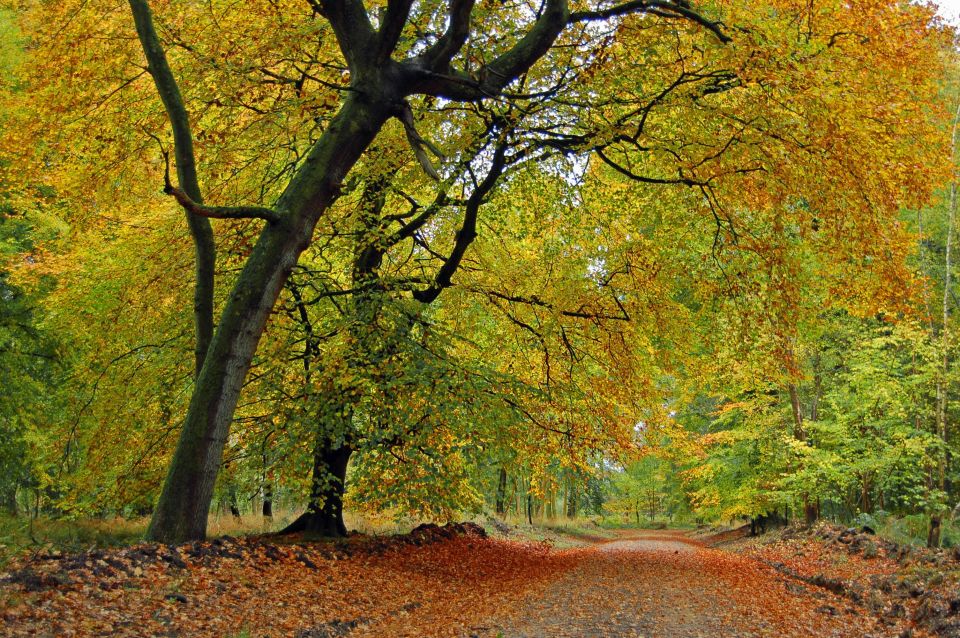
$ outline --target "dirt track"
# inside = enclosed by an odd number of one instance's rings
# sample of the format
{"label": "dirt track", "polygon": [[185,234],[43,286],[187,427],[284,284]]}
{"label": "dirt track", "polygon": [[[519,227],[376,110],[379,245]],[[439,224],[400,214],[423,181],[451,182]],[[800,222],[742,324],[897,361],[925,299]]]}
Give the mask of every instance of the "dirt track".
{"label": "dirt track", "polygon": [[473,635],[512,638],[669,638],[781,636],[819,636],[856,637],[893,635],[847,603],[822,590],[802,586],[747,558],[702,546],[674,532],[649,532],[591,547],[578,565],[551,583],[538,595],[529,597],[522,609],[511,611]]}

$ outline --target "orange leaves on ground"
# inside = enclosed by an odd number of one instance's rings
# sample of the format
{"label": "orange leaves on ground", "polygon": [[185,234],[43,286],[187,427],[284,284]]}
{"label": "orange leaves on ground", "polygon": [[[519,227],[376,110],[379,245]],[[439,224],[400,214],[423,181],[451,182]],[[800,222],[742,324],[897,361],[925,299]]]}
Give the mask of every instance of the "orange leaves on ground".
{"label": "orange leaves on ground", "polygon": [[140,546],[117,552],[95,552],[77,557],[38,558],[18,566],[5,576],[0,594],[5,602],[1,618],[3,635],[112,636],[178,635],[195,637],[325,635],[336,628],[351,629],[351,635],[428,636],[455,636],[519,599],[577,560],[571,553],[551,553],[544,547],[472,538],[461,538],[423,546],[381,544],[379,549],[358,549],[356,544],[275,545],[252,540],[228,541],[181,546],[176,552],[160,546]]}
{"label": "orange leaves on ground", "polygon": [[[908,629],[923,637],[918,615],[894,615],[866,589],[856,590],[852,582],[896,578],[897,563],[892,557],[864,558],[842,549],[850,544],[805,538],[755,548],[747,555],[705,547],[676,532],[623,533],[619,540],[568,551],[553,551],[546,546],[488,540],[472,535],[417,546],[443,536],[351,540],[342,544],[279,545],[253,540],[224,540],[178,547],[138,546],[124,550],[32,559],[3,576],[2,635],[259,637],[264,636],[498,636],[540,638],[634,636],[829,636],[853,638],[894,635]],[[948,604],[943,614],[922,625],[931,627],[952,613]],[[919,607],[933,609],[941,598],[924,598]]]}

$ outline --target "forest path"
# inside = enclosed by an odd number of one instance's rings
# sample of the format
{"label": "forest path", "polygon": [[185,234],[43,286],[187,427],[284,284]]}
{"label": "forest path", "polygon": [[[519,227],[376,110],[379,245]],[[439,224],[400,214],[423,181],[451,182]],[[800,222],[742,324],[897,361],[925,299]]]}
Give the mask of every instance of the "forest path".
{"label": "forest path", "polygon": [[630,534],[619,540],[597,544],[572,568],[504,617],[466,636],[502,636],[506,638],[693,638],[789,636],[829,636],[846,637],[885,636],[891,634],[846,601],[820,589],[802,585],[747,557],[706,547],[677,532],[650,532]]}
{"label": "forest path", "polygon": [[[479,534],[356,538],[354,546],[325,543],[273,543],[259,539],[219,539],[172,548],[147,544],[115,549],[25,556],[0,573],[0,636],[167,638],[634,638],[896,637],[900,633],[891,625],[880,625],[875,615],[824,589],[806,585],[749,556],[707,547],[678,532],[632,532],[611,541],[583,539],[576,548],[552,549],[545,544],[480,538]],[[845,551],[805,562],[828,573],[858,568]],[[775,560],[790,563],[797,554],[787,547]],[[796,551],[819,552],[816,546],[800,545]]]}

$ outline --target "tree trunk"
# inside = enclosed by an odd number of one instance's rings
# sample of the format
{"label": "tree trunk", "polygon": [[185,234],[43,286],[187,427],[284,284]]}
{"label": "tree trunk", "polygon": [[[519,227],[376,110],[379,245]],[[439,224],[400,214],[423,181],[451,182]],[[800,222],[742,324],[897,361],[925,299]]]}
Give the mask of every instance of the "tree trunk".
{"label": "tree trunk", "polygon": [[262,509],[262,516],[266,518],[273,518],[273,487],[271,481],[267,480],[264,485]]}
{"label": "tree trunk", "polygon": [[233,486],[231,486],[229,492],[229,508],[232,516],[237,519],[241,519],[241,513],[239,509],[236,488]]}
{"label": "tree trunk", "polygon": [[[146,0],[130,0],[130,5],[139,39],[148,62],[149,71],[169,119],[173,134],[177,176],[180,187],[194,202],[202,203],[202,194],[200,190],[193,148],[193,141],[187,112],[180,91],[161,46],[153,24],[152,14]],[[195,249],[194,316],[195,331],[194,350],[195,377],[199,375],[214,334],[213,301],[215,289],[216,247],[211,223],[207,218],[186,211],[186,219]]]}
{"label": "tree trunk", "polygon": [[[952,247],[955,218],[957,206],[957,182],[955,174],[950,189],[947,231],[944,265],[944,285],[942,307],[942,322],[940,338],[940,346],[942,353],[941,369],[936,388],[936,434],[944,444],[944,450],[938,453],[935,483],[941,492],[945,492],[948,469],[946,451],[948,436],[947,411],[948,401],[948,377],[950,369],[949,349],[950,345],[950,305],[952,282]],[[928,547],[938,547],[940,543],[941,527],[944,506],[939,504],[939,510],[931,514],[927,543]],[[956,151],[958,127],[960,123],[960,105],[958,105],[954,118],[951,143],[952,158],[956,161]]]}
{"label": "tree trunk", "polygon": [[940,547],[942,526],[942,519],[939,513],[931,515],[929,528],[928,532],[927,545],[928,548],[935,548]]}
{"label": "tree trunk", "polygon": [[353,450],[348,444],[338,446],[326,446],[322,449],[315,451],[311,495],[307,511],[278,533],[285,534],[300,532],[327,537],[342,537],[348,535],[343,516],[343,497],[345,490],[345,479],[349,460]]}
{"label": "tree trunk", "polygon": [[16,500],[17,490],[17,486],[14,484],[3,490],[3,492],[0,496],[0,506],[10,517],[16,517],[18,513],[17,498]]}
{"label": "tree trunk", "polygon": [[811,501],[808,496],[804,495],[804,514],[805,524],[809,527],[816,523],[819,517],[819,509],[815,501]]}
{"label": "tree trunk", "polygon": [[578,485],[575,478],[571,477],[570,479],[568,495],[568,500],[566,504],[566,514],[568,519],[572,519],[576,518],[579,507],[579,498]]}
{"label": "tree trunk", "polygon": [[209,508],[224,446],[242,385],[270,313],[289,274],[310,241],[316,221],[338,195],[343,178],[371,142],[388,117],[388,111],[380,105],[370,103],[359,93],[351,93],[310,154],[303,167],[280,198],[276,208],[284,214],[283,220],[265,227],[234,286],[223,313],[198,380],[161,495],[147,534],[149,540],[176,543],[205,537]]}
{"label": "tree trunk", "polygon": [[869,476],[863,476],[861,482],[861,505],[862,511],[869,514],[873,512],[873,506],[870,491],[870,480]]}
{"label": "tree trunk", "polygon": [[[788,386],[788,391],[794,423],[794,437],[799,441],[806,441],[806,434],[803,423],[803,413],[798,390],[795,384],[791,383]],[[809,494],[804,493],[802,496],[804,507],[804,514],[805,522],[808,527],[813,525],[819,519],[819,509],[814,502],[811,501]]]}
{"label": "tree trunk", "polygon": [[495,510],[498,515],[503,516],[505,513],[505,495],[507,483],[507,473],[504,467],[501,467],[499,471],[499,477],[496,498]]}

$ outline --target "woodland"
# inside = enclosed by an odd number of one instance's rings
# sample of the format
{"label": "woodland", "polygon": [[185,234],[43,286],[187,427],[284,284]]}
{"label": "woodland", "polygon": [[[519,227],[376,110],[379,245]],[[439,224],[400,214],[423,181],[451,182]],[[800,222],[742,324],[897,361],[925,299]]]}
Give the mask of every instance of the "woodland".
{"label": "woodland", "polygon": [[0,534],[46,522],[131,521],[138,537],[167,544],[203,541],[212,516],[257,520],[265,529],[334,538],[349,533],[344,514],[404,522],[590,520],[601,526],[832,520],[934,548],[960,546],[960,394],[956,177],[960,84],[955,32],[929,5],[898,0],[304,0],[63,0],[3,0],[0,14]]}

